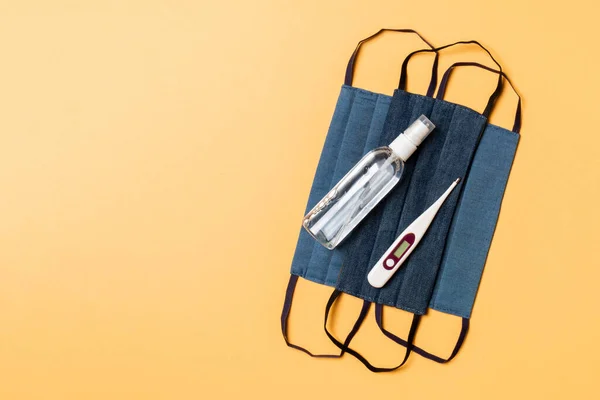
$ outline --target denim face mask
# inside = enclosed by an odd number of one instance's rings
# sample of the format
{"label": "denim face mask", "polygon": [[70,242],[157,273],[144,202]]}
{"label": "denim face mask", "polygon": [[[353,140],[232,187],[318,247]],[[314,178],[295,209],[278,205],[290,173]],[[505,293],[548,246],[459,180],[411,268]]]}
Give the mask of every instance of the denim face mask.
{"label": "denim face mask", "polygon": [[[411,344],[417,327],[414,322],[406,341],[384,329],[383,324],[383,304],[376,304],[376,320],[383,333],[389,338],[406,347],[405,361],[411,350],[424,357],[440,363],[449,362],[458,352],[468,332],[470,315],[498,216],[499,209],[518,141],[521,122],[520,96],[512,132],[494,125],[487,125],[469,170],[457,210],[453,218],[437,280],[429,307],[436,310],[458,316],[463,318],[461,331],[456,345],[449,358],[444,359]],[[504,73],[476,63],[455,63],[443,76],[437,98],[443,99],[451,70],[457,66],[476,66],[503,76],[512,85]],[[370,369],[377,372],[388,371],[396,368],[379,368],[371,366],[366,359],[352,349],[347,349]],[[338,296],[335,291],[331,298]],[[412,320],[418,322],[418,317]]]}
{"label": "denim face mask", "polygon": [[[462,328],[456,345],[449,358],[443,359],[417,347],[413,347],[413,351],[436,362],[443,363],[450,361],[458,352],[466,336],[469,325],[469,320],[498,217],[502,200],[520,136],[521,116],[521,99],[508,78],[502,71],[497,71],[477,63],[456,63],[447,70],[442,79],[437,97],[441,99],[445,94],[446,87],[452,68],[459,66],[475,66],[498,74],[507,80],[518,97],[517,110],[512,131],[492,124],[487,124],[473,160],[457,210],[454,216],[437,280],[429,306],[432,309],[462,318]],[[376,304],[376,319],[380,329],[387,337],[406,347],[409,343],[388,331],[383,327],[383,305]]]}
{"label": "denim face mask", "polygon": [[[348,63],[345,79],[333,116],[316,172],[306,209],[307,213],[331,188],[365,153],[378,146],[391,100],[390,96],[375,93],[352,87],[355,62],[362,44],[387,31],[417,34],[426,44],[432,47],[424,38],[412,29],[382,29],[373,35],[359,42]],[[345,246],[340,246],[333,251],[328,250],[317,243],[305,230],[301,229],[292,263],[291,274],[281,319],[282,332],[288,346],[301,350],[313,356],[324,357],[339,357],[343,352],[338,355],[314,355],[305,349],[290,343],[287,337],[287,323],[297,279],[301,277],[318,283],[334,286],[344,257]],[[437,69],[429,87],[432,94],[437,84]],[[355,332],[353,328],[347,339],[350,341]],[[357,329],[362,321],[360,317],[355,328]]]}

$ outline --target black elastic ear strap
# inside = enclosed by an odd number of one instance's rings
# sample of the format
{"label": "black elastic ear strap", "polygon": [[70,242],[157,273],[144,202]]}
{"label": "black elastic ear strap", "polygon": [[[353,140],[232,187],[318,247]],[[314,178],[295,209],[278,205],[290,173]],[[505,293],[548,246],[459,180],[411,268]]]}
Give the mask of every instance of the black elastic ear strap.
{"label": "black elastic ear strap", "polygon": [[[408,63],[413,55],[424,52],[438,52],[444,49],[458,45],[467,44],[474,44],[478,46],[486,52],[498,67],[500,71],[502,71],[502,67],[487,48],[477,41],[473,40],[467,41],[460,41],[432,49],[423,49],[412,52],[407,56],[402,65],[400,78],[398,88],[401,90],[406,90],[407,80],[407,73]],[[495,102],[502,92],[502,77],[499,76],[497,87],[490,97],[483,113],[484,116],[488,117]],[[437,63],[436,65],[436,71],[437,69]],[[435,75],[437,78],[437,73]]]}
{"label": "black elastic ear strap", "polygon": [[434,62],[432,66],[432,72],[429,86],[427,90],[426,96],[429,97],[433,97],[434,92],[437,85],[437,81],[439,60],[439,54],[437,51],[435,54]]}
{"label": "black elastic ear strap", "polygon": [[514,132],[519,133],[520,131],[522,120],[522,101],[520,95],[506,73],[501,70],[496,70],[476,62],[457,62],[449,67],[447,71],[443,75],[436,98],[440,100],[444,98],[451,72],[455,67],[466,66],[474,66],[498,74],[501,78],[504,77],[518,98],[514,122],[512,130]]}
{"label": "black elastic ear strap", "polygon": [[[406,351],[403,359],[401,363],[394,367],[378,367],[374,366],[364,357],[361,354],[349,347],[349,342],[342,344],[328,331],[327,326],[328,319],[331,308],[342,292],[336,289],[333,292],[326,306],[324,322],[324,328],[327,335],[334,344],[344,352],[344,351],[350,354],[356,358],[368,368],[371,372],[391,372],[403,366],[407,361],[413,349],[413,344],[414,340],[421,316],[416,314],[414,314],[406,343]],[[365,317],[370,307],[371,303],[365,300],[364,299],[361,314],[362,315],[363,310]]]}
{"label": "black elastic ear strap", "polygon": [[[429,359],[438,363],[446,363],[452,360],[458,353],[463,344],[469,329],[470,321],[466,318],[462,318],[462,324],[459,336],[451,355],[445,359],[430,353],[411,343],[412,351],[420,355],[425,358]],[[405,347],[409,346],[409,340],[406,341],[385,329],[383,325],[383,304],[376,304],[375,313],[377,324],[383,334],[398,344]]]}
{"label": "black elastic ear strap", "polygon": [[298,275],[291,275],[288,284],[281,316],[281,326],[282,334],[287,346],[303,352],[312,357],[321,358],[338,358],[343,356],[345,350],[352,340],[358,331],[368,312],[368,308],[365,310],[364,304],[362,310],[352,329],[346,338],[339,354],[315,354],[300,346],[294,344],[289,341],[287,333],[288,321],[291,310],[291,307],[294,293],[298,279]]}
{"label": "black elastic ear strap", "polygon": [[[415,34],[425,43],[431,48],[433,47],[423,36],[416,31],[412,29],[393,29],[383,28],[374,34],[358,42],[356,47],[349,60],[346,71],[344,84],[348,86],[352,86],[355,64],[359,51],[362,45],[366,42],[378,36],[384,32],[389,32],[410,33]],[[436,81],[437,79],[437,72],[436,74]]]}

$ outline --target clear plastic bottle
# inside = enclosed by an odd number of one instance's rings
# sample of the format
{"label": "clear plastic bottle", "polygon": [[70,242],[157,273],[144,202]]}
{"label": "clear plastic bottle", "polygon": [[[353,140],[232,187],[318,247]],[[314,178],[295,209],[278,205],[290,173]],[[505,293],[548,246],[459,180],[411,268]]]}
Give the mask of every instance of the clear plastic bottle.
{"label": "clear plastic bottle", "polygon": [[377,148],[366,154],[303,219],[303,227],[320,243],[328,249],[333,249],[343,240],[400,180],[404,169],[404,164],[421,143],[436,126],[423,115],[416,120],[388,146]]}

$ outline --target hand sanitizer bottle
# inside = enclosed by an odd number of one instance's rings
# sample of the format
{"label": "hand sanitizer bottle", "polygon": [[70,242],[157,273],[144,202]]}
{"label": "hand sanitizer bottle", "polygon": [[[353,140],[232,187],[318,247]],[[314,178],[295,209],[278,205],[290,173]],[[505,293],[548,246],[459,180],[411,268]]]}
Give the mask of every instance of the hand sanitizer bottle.
{"label": "hand sanitizer bottle", "polygon": [[422,142],[435,127],[429,119],[422,115],[416,120],[388,146],[376,148],[365,155],[304,218],[303,227],[320,243],[328,249],[334,249],[400,180],[404,169],[404,164]]}

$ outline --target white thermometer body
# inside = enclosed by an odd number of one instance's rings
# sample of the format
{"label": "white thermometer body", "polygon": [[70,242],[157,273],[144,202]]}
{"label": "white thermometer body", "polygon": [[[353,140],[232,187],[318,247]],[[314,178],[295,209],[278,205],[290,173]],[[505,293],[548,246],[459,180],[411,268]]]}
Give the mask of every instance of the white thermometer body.
{"label": "white thermometer body", "polygon": [[405,229],[388,249],[371,270],[368,275],[368,282],[374,287],[379,288],[383,287],[409,256],[421,240],[442,205],[459,181],[459,178],[451,184],[442,196]]}

